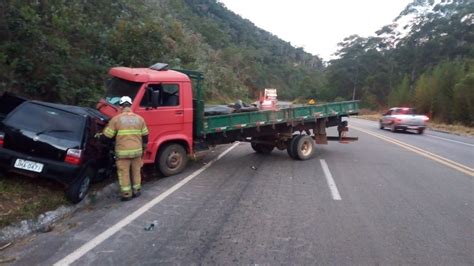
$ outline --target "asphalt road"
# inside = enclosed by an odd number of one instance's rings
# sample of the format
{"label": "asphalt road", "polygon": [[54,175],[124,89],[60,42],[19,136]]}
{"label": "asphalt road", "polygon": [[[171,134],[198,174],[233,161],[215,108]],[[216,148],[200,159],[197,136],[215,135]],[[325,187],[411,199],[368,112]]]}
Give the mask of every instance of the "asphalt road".
{"label": "asphalt road", "polygon": [[[254,153],[247,143],[221,147],[211,152],[206,152],[181,175],[168,178],[152,178],[145,184],[143,197],[122,204],[114,197],[78,213],[55,226],[54,230],[25,240],[4,251],[3,256],[13,258],[16,265],[47,265],[70,262],[74,265],[240,264],[290,265],[297,264],[333,264],[337,265],[370,264],[405,264],[474,265],[474,139],[429,131],[422,135],[378,130],[378,123],[350,118],[351,135],[359,136],[359,142],[348,144],[333,143],[318,147],[316,157],[307,161],[296,161],[289,158],[285,151],[276,151],[267,156]],[[143,230],[155,221],[157,225],[150,231]],[[223,151],[228,152],[215,161]]]}

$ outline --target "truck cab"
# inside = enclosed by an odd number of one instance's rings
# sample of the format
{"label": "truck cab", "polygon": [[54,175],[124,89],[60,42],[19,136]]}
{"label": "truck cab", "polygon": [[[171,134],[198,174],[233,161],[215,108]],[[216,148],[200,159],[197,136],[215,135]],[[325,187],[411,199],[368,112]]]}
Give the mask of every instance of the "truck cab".
{"label": "truck cab", "polygon": [[131,108],[133,112],[143,117],[149,129],[149,141],[143,159],[145,164],[156,163],[161,173],[166,176],[180,172],[185,165],[188,154],[193,152],[193,101],[192,84],[188,75],[174,70],[167,70],[166,65],[161,65],[148,68],[137,68],[119,67],[111,68],[109,72],[111,78],[107,83],[107,92],[97,105],[98,110],[109,117],[113,117],[121,111],[119,104],[120,97],[125,96],[131,97],[133,101]]}
{"label": "truck cab", "polygon": [[[96,109],[111,118],[120,112],[119,100],[123,96],[129,96],[133,101],[131,108],[133,112],[143,117],[149,129],[149,141],[143,157],[144,164],[154,164],[157,170],[165,177],[179,173],[185,168],[189,154],[193,154],[196,150],[203,150],[216,145],[232,143],[236,141],[250,142],[253,149],[259,153],[268,154],[275,148],[282,150],[286,149],[291,158],[305,161],[313,156],[315,144],[327,144],[327,140],[348,141],[357,141],[340,133],[347,130],[347,122],[341,118],[358,113],[358,101],[328,103],[319,105],[282,108],[276,108],[276,90],[267,90],[266,99],[272,104],[270,110],[258,110],[251,112],[239,112],[215,115],[205,115],[201,83],[204,77],[200,72],[188,70],[168,70],[167,65],[159,63],[147,68],[114,67],[109,72],[111,78],[107,84],[107,92],[97,105]],[[338,125],[339,137],[327,137],[325,128]]]}

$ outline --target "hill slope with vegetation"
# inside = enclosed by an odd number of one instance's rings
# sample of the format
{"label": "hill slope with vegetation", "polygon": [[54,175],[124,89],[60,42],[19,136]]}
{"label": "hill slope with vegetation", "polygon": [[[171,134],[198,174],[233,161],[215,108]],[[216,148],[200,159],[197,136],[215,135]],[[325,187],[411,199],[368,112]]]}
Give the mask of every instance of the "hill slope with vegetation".
{"label": "hill slope with vegetation", "polygon": [[[375,33],[378,35],[365,38],[355,35],[345,39],[340,43],[339,58],[330,62],[325,74],[332,97],[339,96],[347,99],[353,95],[358,99],[362,99],[365,106],[375,109],[388,106],[416,106],[420,112],[427,114],[436,120],[450,123],[459,122],[473,126],[474,122],[474,2],[463,0],[433,1],[429,0],[415,0],[402,11],[399,17],[395,19],[393,24],[385,26]],[[400,30],[399,22],[406,20],[410,21]]]}
{"label": "hill slope with vegetation", "polygon": [[[77,0],[21,1],[5,0],[0,3],[0,91],[10,91],[32,98],[74,104],[91,104],[102,94],[107,69],[112,66],[149,66],[157,62],[167,62],[173,67],[201,70],[206,76],[206,99],[214,102],[241,99],[255,99],[259,91],[267,87],[277,88],[281,99],[315,98],[319,101],[362,99],[362,106],[378,109],[393,105],[412,105],[435,119],[449,123],[460,122],[471,126],[474,122],[474,2],[466,0],[449,0],[445,1],[415,0],[403,10],[393,24],[384,26],[372,37],[349,36],[340,43],[337,59],[326,62],[257,27],[253,23],[238,16],[216,0],[109,0],[97,1]],[[400,21],[407,21],[405,28],[400,30]]]}
{"label": "hill slope with vegetation", "polygon": [[149,66],[157,62],[168,62],[171,66],[204,71],[207,79],[206,98],[215,99],[254,98],[263,87],[278,87],[283,97],[289,97],[303,88],[314,88],[319,85],[314,77],[321,76],[322,63],[321,59],[292,46],[236,15],[214,0],[143,0],[65,1],[61,0],[45,1],[16,1],[6,0],[1,8],[0,29],[0,89],[12,91],[32,97],[50,101],[58,101],[76,104],[89,100],[93,101],[101,94],[106,71],[110,66]]}

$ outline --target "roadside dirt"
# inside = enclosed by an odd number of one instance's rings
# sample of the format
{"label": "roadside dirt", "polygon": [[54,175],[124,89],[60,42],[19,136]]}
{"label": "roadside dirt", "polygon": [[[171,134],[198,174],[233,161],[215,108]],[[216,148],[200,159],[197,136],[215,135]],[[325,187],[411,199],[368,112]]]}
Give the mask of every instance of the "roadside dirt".
{"label": "roadside dirt", "polygon": [[8,174],[2,173],[0,176],[0,227],[2,227],[26,219],[34,218],[46,211],[54,209],[61,205],[68,204],[68,202],[64,195],[64,188],[55,182],[43,179],[32,178],[14,174]]}
{"label": "roadside dirt", "polygon": [[[53,181],[41,178],[34,178],[12,173],[0,173],[0,228],[19,222],[23,220],[36,218],[40,215],[48,211],[54,210],[63,205],[69,206],[71,204],[66,198],[64,193],[66,189],[60,184]],[[142,168],[142,182],[145,183],[150,180],[160,178],[153,167],[147,167]],[[116,177],[114,176],[91,186],[90,192],[98,191],[111,183],[116,182]]]}

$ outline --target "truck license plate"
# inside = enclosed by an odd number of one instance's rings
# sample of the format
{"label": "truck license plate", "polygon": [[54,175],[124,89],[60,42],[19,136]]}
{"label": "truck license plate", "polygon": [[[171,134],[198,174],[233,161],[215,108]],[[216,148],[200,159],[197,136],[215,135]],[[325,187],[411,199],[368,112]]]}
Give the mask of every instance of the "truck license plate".
{"label": "truck license plate", "polygon": [[34,172],[40,173],[42,170],[44,165],[41,163],[39,163],[31,161],[21,159],[17,159],[15,162],[14,167],[20,169],[22,169]]}

